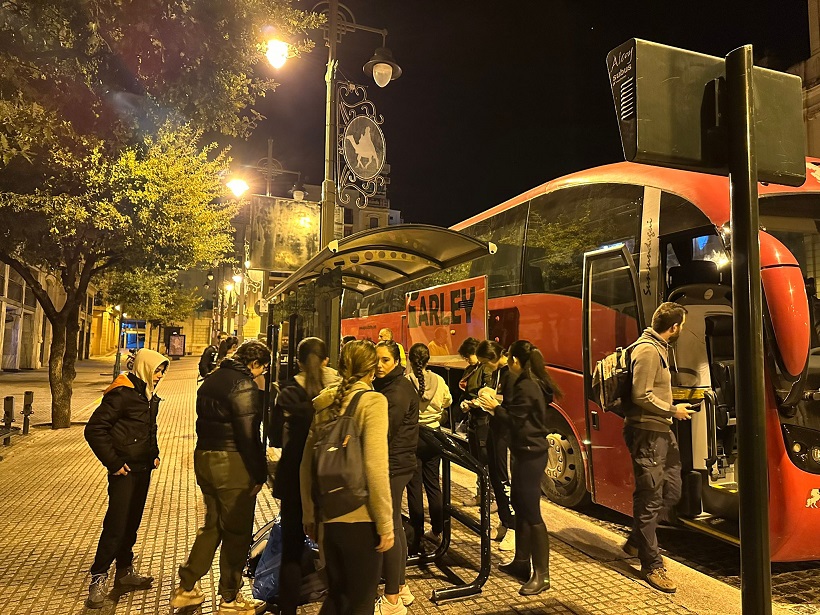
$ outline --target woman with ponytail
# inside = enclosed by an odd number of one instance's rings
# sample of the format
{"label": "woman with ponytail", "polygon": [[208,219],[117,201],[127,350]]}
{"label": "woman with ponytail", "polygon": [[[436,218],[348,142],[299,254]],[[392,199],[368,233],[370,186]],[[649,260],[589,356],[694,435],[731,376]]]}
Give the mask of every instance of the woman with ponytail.
{"label": "woman with ponytail", "polygon": [[[315,413],[305,445],[300,471],[303,520],[308,536],[317,537],[317,524],[322,523],[321,546],[326,564],[329,592],[320,611],[322,615],[372,615],[381,572],[382,554],[393,546],[394,536],[388,465],[388,404],[384,396],[371,391],[377,360],[375,347],[368,341],[360,340],[347,343],[342,350],[339,362],[340,383],[325,389],[312,401]],[[355,410],[355,420],[361,431],[364,472],[368,493],[368,502],[351,513],[329,519],[322,509],[315,506],[312,495],[313,479],[312,458],[316,427],[346,413],[353,398],[361,391]]]}
{"label": "woman with ponytail", "polygon": [[[443,504],[440,480],[440,468],[441,458],[436,448],[429,445],[419,437],[416,452],[417,463],[415,472],[407,486],[407,494],[410,524],[414,530],[414,543],[408,547],[411,553],[418,553],[422,535],[436,545],[440,543],[443,530]],[[426,369],[430,356],[429,348],[420,342],[410,348],[408,359],[412,371],[407,377],[416,389],[420,397],[419,418],[419,425],[430,429],[439,430],[442,413],[453,402],[449,389],[441,376]],[[431,526],[431,531],[424,534],[424,513],[422,491],[422,485],[427,495]]]}
{"label": "woman with ponytail", "polygon": [[405,570],[408,548],[401,516],[401,503],[403,494],[416,469],[416,449],[418,441],[419,397],[417,389],[405,378],[399,346],[395,341],[380,341],[376,347],[378,363],[373,387],[388,399],[388,435],[389,467],[395,538],[394,547],[384,555],[384,575],[385,582],[384,596],[377,605],[376,612],[382,615],[405,615],[407,606],[415,599],[405,582]]}
{"label": "woman with ponytail", "polygon": [[302,572],[301,565],[305,542],[302,519],[303,515],[299,479],[299,471],[305,445],[314,412],[312,400],[325,388],[339,383],[339,374],[327,366],[329,360],[326,345],[322,340],[316,337],[307,337],[297,345],[297,364],[299,372],[292,381],[286,384],[277,398],[273,414],[282,418],[282,455],[276,469],[273,496],[281,500],[280,510],[282,534],[282,558],[280,572],[279,608],[282,615],[296,615],[299,603]]}
{"label": "woman with ponytail", "polygon": [[507,387],[509,394],[500,403],[490,387],[480,390],[478,402],[483,409],[509,426],[511,439],[510,448],[513,458],[511,489],[511,500],[516,516],[515,555],[512,561],[499,569],[526,580],[518,592],[523,595],[534,595],[550,588],[549,565],[549,539],[547,529],[540,512],[540,484],[547,462],[547,405],[560,396],[560,391],[546,371],[543,357],[538,349],[525,339],[512,343],[508,352],[508,364],[512,385]]}

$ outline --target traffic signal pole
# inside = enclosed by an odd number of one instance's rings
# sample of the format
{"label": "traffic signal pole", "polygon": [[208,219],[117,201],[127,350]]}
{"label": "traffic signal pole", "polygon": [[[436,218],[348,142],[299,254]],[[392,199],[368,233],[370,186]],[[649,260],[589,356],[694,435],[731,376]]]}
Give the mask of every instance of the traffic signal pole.
{"label": "traffic signal pole", "polygon": [[769,501],[766,433],[764,355],[762,324],[762,301],[759,238],[758,176],[755,152],[755,119],[752,46],[747,44],[726,55],[727,116],[731,197],[731,244],[734,323],[735,390],[738,449],[738,476],[741,570],[741,605],[743,615],[771,615],[771,575],[769,533]]}

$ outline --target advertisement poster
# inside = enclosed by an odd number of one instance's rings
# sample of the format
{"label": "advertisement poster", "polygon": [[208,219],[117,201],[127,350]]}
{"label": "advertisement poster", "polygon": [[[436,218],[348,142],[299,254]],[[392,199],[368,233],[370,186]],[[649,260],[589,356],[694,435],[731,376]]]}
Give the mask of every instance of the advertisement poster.
{"label": "advertisement poster", "polygon": [[428,346],[431,356],[430,362],[434,364],[447,365],[461,364],[464,362],[458,354],[457,350],[466,337],[474,337],[483,341],[487,336],[487,308],[486,277],[482,276],[462,281],[410,292],[406,296],[406,321],[410,344],[423,343]]}

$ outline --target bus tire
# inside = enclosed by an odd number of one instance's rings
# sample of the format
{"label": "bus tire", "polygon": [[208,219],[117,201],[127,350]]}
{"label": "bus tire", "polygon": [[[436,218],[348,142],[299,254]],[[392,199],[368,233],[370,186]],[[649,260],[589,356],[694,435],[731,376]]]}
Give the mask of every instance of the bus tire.
{"label": "bus tire", "polygon": [[591,503],[591,498],[586,486],[585,469],[581,449],[573,431],[562,417],[553,417],[548,420],[548,455],[547,466],[541,481],[541,491],[550,501],[568,508],[581,508]]}

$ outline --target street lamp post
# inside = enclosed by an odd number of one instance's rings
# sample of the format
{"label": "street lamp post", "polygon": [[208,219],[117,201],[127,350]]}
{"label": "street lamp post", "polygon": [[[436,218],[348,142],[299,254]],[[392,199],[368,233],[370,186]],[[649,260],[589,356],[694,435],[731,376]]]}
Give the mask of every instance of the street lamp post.
{"label": "street lamp post", "polygon": [[116,305],[115,309],[119,314],[119,320],[117,330],[118,334],[117,345],[117,350],[113,372],[113,379],[116,379],[120,375],[122,342],[123,332],[123,319],[125,315],[122,311],[120,305]]}
{"label": "street lamp post", "polygon": [[[377,48],[373,56],[363,67],[365,74],[372,76],[379,87],[385,87],[388,83],[401,75],[401,68],[394,62],[391,51],[385,46],[387,30],[375,28],[356,23],[351,10],[336,0],[327,0],[317,4],[312,10],[327,14],[327,25],[324,30],[325,38],[328,49],[328,59],[325,78],[326,84],[325,151],[324,179],[322,185],[320,225],[320,247],[325,247],[335,239],[335,214],[337,199],[337,187],[335,173],[335,161],[337,146],[336,90],[335,75],[337,64],[337,47],[342,35],[348,32],[364,31],[382,35],[382,47]],[[277,68],[284,64],[284,58],[279,54],[277,63],[271,62]],[[351,18],[347,19],[339,11],[340,5]]]}

